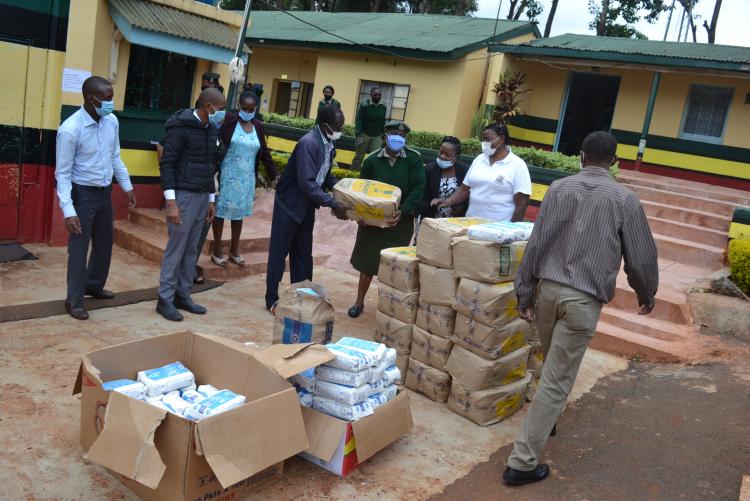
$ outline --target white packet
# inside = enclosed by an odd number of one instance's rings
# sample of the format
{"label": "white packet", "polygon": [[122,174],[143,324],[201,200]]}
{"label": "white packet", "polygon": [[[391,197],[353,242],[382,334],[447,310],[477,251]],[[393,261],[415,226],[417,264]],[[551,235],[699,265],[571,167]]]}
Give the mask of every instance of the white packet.
{"label": "white packet", "polygon": [[387,387],[391,385],[400,383],[401,379],[401,373],[397,366],[393,365],[385,369],[383,378]]}
{"label": "white packet", "polygon": [[336,357],[323,365],[344,370],[356,372],[365,370],[373,365],[374,361],[372,357],[362,352],[334,344],[325,345]]}
{"label": "white packet", "polygon": [[201,401],[207,397],[195,390],[187,390],[182,392],[181,398],[189,404],[193,404]]}
{"label": "white packet", "polygon": [[315,396],[313,400],[313,408],[323,413],[328,414],[346,421],[354,421],[373,414],[372,405],[367,401],[351,406],[320,397]]}
{"label": "white packet", "polygon": [[379,364],[385,354],[387,347],[383,344],[371,341],[350,337],[344,337],[335,343],[336,346],[342,346],[362,353],[370,356],[373,360],[373,366]]}
{"label": "white packet", "polygon": [[346,370],[323,366],[318,366],[315,372],[316,384],[321,381],[326,381],[353,387],[358,387],[368,383],[370,376],[370,371],[369,369],[356,372],[351,372]]}
{"label": "white packet", "polygon": [[298,397],[301,405],[307,407],[313,407],[313,394],[301,388],[298,392]]}
{"label": "white packet", "polygon": [[196,391],[200,393],[205,397],[210,397],[214,395],[219,392],[219,390],[211,385],[207,384],[206,385],[202,385],[198,386]]}
{"label": "white packet", "polygon": [[162,393],[153,397],[145,396],[143,399],[145,402],[153,405],[157,402],[161,402],[163,398],[163,397]]}
{"label": "white packet", "polygon": [[388,367],[395,365],[397,360],[398,355],[396,349],[392,348],[387,348],[384,354],[383,358],[381,362],[387,365],[385,366]]}
{"label": "white packet", "polygon": [[391,399],[395,398],[398,393],[398,389],[396,385],[387,385],[381,392],[381,394],[385,396],[388,401],[393,400]]}
{"label": "white packet", "polygon": [[195,382],[195,378],[192,372],[185,367],[182,363],[178,361],[161,367],[138,372],[138,380],[146,386],[146,392],[148,396],[152,397],[158,394],[164,394],[174,390],[188,386]]}
{"label": "white packet", "polygon": [[374,384],[368,384],[358,387],[351,387],[325,381],[319,381],[316,385],[314,394],[343,404],[352,405],[365,401],[370,396],[380,391],[384,387],[382,379]]}
{"label": "white packet", "polygon": [[299,374],[293,376],[289,378],[289,381],[298,388],[303,389],[310,393],[314,393],[315,381],[315,372],[314,367],[306,370]]}
{"label": "white packet", "polygon": [[378,381],[385,378],[385,372],[396,363],[397,359],[397,354],[396,349],[388,348],[385,352],[383,357],[381,361],[378,366],[370,369],[371,373],[370,382]]}
{"label": "white packet", "polygon": [[111,381],[103,384],[102,387],[105,391],[115,391],[139,400],[142,400],[146,395],[146,388],[144,384],[140,382],[126,379],[121,379],[119,380]]}
{"label": "white packet", "polygon": [[192,405],[187,402],[177,395],[165,395],[161,402],[164,405],[172,412],[178,415],[183,416],[185,411]]}
{"label": "white packet", "polygon": [[383,393],[379,393],[368,397],[367,402],[369,402],[374,410],[381,405],[382,405],[388,401],[387,397]]}
{"label": "white packet", "polygon": [[183,393],[187,391],[194,391],[198,388],[197,387],[195,383],[192,383],[192,384],[186,387],[178,389],[181,397]]}
{"label": "white packet", "polygon": [[238,395],[229,390],[225,389],[197,403],[191,405],[185,412],[184,416],[189,419],[194,420],[199,420],[203,418],[215,415],[240,406],[245,403],[246,397],[242,395]]}

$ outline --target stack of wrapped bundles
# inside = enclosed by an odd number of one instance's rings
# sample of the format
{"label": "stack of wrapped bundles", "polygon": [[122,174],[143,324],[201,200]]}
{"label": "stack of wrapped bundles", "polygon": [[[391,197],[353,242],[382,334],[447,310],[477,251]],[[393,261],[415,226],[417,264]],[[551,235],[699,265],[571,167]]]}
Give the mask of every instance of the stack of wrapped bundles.
{"label": "stack of wrapped bundles", "polygon": [[513,281],[518,271],[532,226],[528,223],[491,223],[473,226],[468,229],[467,236],[457,237],[452,240],[454,270],[460,278],[453,307],[457,314],[452,339],[454,346],[445,366],[452,379],[448,408],[483,426],[495,423],[515,413],[525,403],[527,387],[531,378],[526,372],[531,348],[527,343],[531,326],[518,316],[516,296]]}
{"label": "stack of wrapped bundles", "polygon": [[438,402],[445,402],[450,392],[451,378],[444,368],[453,347],[452,335],[454,330],[456,314],[452,307],[457,292],[458,280],[453,270],[454,264],[451,245],[453,239],[466,234],[469,227],[487,221],[479,218],[446,218],[442,219],[426,219],[421,222],[416,251],[419,259],[420,293],[416,322],[413,331],[410,360],[405,379],[405,386],[421,393]]}
{"label": "stack of wrapped bundles", "polygon": [[402,375],[406,375],[411,351],[413,327],[416,319],[419,301],[420,287],[419,262],[416,255],[416,247],[385,248],[381,253],[381,259],[378,272],[379,292],[374,339],[395,350],[397,354],[396,364]]}

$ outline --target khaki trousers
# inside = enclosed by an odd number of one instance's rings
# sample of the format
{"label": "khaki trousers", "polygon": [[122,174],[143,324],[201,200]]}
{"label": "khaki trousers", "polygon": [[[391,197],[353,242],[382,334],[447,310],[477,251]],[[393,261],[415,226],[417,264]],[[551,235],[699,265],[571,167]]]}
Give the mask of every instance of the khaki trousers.
{"label": "khaki trousers", "polygon": [[382,138],[378,136],[370,136],[363,134],[357,136],[355,145],[356,147],[355,154],[351,166],[352,170],[361,170],[362,163],[366,155],[382,147]]}
{"label": "khaki trousers", "polygon": [[593,296],[557,283],[543,280],[538,287],[536,295],[535,320],[545,357],[540,381],[521,431],[517,437],[507,465],[517,470],[528,471],[535,469],[550,433],[563,410],[574,383],[587,346],[594,334],[603,304]]}

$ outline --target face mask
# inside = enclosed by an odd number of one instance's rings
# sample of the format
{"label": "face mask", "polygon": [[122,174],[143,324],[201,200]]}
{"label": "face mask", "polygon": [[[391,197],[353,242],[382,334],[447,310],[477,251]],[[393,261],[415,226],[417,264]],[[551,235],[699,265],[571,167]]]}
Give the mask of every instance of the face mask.
{"label": "face mask", "polygon": [[405,138],[401,136],[396,134],[387,135],[386,139],[386,143],[389,149],[394,152],[400,152],[404,147],[406,142]]}
{"label": "face mask", "polygon": [[490,156],[494,155],[497,150],[497,148],[491,148],[492,142],[487,141],[483,141],[481,142],[482,148],[482,152],[487,155]]}
{"label": "face mask", "polygon": [[225,114],[225,110],[218,110],[218,111],[214,109],[214,113],[208,115],[209,122],[213,125],[218,128],[224,120]]}
{"label": "face mask", "polygon": [[324,96],[324,101],[326,102],[330,102],[332,98],[332,96]]}
{"label": "face mask", "polygon": [[95,110],[100,117],[106,116],[110,114],[114,111],[114,102],[110,100],[111,101],[102,101],[95,97],[95,99],[99,101],[102,107],[95,107]]}
{"label": "face mask", "polygon": [[332,131],[331,127],[327,124],[323,124],[327,130],[331,131],[330,132],[326,132],[324,131],[326,137],[331,140],[334,141],[338,140],[342,135],[343,134],[341,131],[335,132]]}
{"label": "face mask", "polygon": [[446,169],[450,168],[453,164],[453,160],[444,160],[440,158],[437,158],[436,161],[437,165],[442,169]]}
{"label": "face mask", "polygon": [[381,101],[381,97],[371,97],[372,102],[376,104],[377,104]]}
{"label": "face mask", "polygon": [[247,122],[251,121],[255,116],[255,112],[250,112],[242,111],[243,110],[239,111],[239,117],[242,121]]}

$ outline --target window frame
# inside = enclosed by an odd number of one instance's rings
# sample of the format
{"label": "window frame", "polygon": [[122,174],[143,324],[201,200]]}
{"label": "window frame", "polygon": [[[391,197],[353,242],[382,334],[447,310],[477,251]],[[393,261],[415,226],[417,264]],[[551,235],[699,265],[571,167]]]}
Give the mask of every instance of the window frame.
{"label": "window frame", "polygon": [[[734,87],[707,84],[697,83],[691,83],[689,87],[684,106],[678,134],[679,139],[714,144],[723,144],[730,112],[731,112],[735,91]],[[730,90],[730,95],[729,104],[725,113],[720,136],[710,136],[685,132],[685,126],[694,89],[699,87],[716,90]]]}
{"label": "window frame", "polygon": [[[411,84],[406,84],[380,81],[374,80],[362,79],[359,81],[358,98],[357,107],[362,102],[369,97],[370,94],[362,91],[363,87],[368,83],[374,83],[376,87],[382,88],[384,86],[390,86],[393,90],[388,103],[383,103],[387,106],[386,121],[395,120],[406,121],[406,118],[411,91]],[[399,110],[403,110],[403,118],[392,118],[393,101],[395,98],[395,92],[397,87],[406,87],[406,93],[404,108],[395,108]]]}

